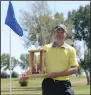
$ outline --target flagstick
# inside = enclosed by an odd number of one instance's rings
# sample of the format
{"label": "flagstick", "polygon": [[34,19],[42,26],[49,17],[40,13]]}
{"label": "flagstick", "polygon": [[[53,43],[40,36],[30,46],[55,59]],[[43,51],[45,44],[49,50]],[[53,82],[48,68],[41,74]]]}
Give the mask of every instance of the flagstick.
{"label": "flagstick", "polygon": [[10,46],[9,44],[10,48],[10,95],[12,95],[12,86],[11,73],[12,73],[11,70],[11,27],[10,30]]}

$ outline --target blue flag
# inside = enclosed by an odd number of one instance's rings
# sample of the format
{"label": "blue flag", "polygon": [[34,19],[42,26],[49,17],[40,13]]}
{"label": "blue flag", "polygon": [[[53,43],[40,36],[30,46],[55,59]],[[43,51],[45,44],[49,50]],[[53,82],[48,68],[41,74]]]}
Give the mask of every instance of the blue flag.
{"label": "blue flag", "polygon": [[9,4],[7,14],[5,21],[5,25],[6,24],[16,33],[20,36],[23,36],[23,31],[19,24],[18,23],[15,17],[14,11],[11,1],[9,1]]}

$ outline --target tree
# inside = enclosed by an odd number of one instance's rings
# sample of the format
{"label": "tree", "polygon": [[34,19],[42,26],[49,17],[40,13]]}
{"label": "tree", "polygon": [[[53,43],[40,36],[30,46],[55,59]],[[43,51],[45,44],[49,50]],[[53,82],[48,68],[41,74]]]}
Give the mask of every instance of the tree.
{"label": "tree", "polygon": [[[1,68],[4,68],[4,70],[10,70],[10,55],[9,54],[5,54],[5,53],[1,55]],[[15,57],[11,57],[11,68],[12,70],[17,66],[18,62],[18,61]]]}
{"label": "tree", "polygon": [[[74,19],[73,17],[72,20],[73,18],[74,32],[74,39],[77,40],[83,40],[85,44],[84,43],[84,48],[86,47],[86,49],[84,49],[84,54],[84,59],[81,59],[80,57],[80,65],[84,70],[86,74],[87,80],[87,84],[89,84],[89,76],[88,72],[90,67],[89,67],[88,63],[89,64],[88,60],[90,59],[89,54],[89,50],[88,52],[90,44],[89,41],[90,26],[90,5],[86,5],[85,7],[81,6],[80,7],[75,13]],[[85,52],[88,51],[87,53]]]}
{"label": "tree", "polygon": [[17,78],[18,77],[18,73],[14,71],[13,71],[11,75],[12,78]]}
{"label": "tree", "polygon": [[19,66],[23,69],[27,69],[29,65],[29,55],[27,54],[22,54],[20,55],[20,59]]}
{"label": "tree", "polygon": [[65,20],[64,19],[63,13],[58,13],[57,11],[54,15],[54,21],[55,25],[60,24],[61,22],[63,25]]}
{"label": "tree", "polygon": [[89,47],[89,41],[88,37],[89,39],[90,27],[90,5],[86,5],[85,7],[81,6],[80,7],[77,11],[76,11],[74,19],[73,17],[74,31],[74,39],[77,40],[84,40],[85,41],[87,46]]}
{"label": "tree", "polygon": [[64,17],[62,13],[58,13],[58,12],[56,13],[52,16],[51,12],[46,1],[35,1],[33,5],[32,6],[31,14],[30,12],[22,11],[21,12],[22,15],[20,21],[21,19],[21,23],[26,31],[26,36],[24,36],[25,46],[27,47],[31,45],[31,44],[35,45],[37,40],[37,34],[38,36],[38,42],[40,46],[45,45],[43,44],[47,44],[53,41],[53,38],[54,26],[57,24],[66,22],[64,21]]}
{"label": "tree", "polygon": [[49,43],[47,42],[51,39],[48,39],[48,40],[44,38],[48,37],[48,33],[47,32],[48,30],[50,34],[50,32],[52,23],[51,18],[49,14],[50,14],[50,11],[48,10],[48,6],[46,1],[35,1],[34,4],[33,3],[31,10],[32,8],[32,12],[30,13],[31,12],[21,11],[22,16],[21,18],[21,22],[23,26],[27,32],[26,36],[24,37],[25,45],[26,46],[30,46],[31,44],[35,44],[37,39],[37,34],[38,36],[38,40],[40,46],[41,44],[41,46],[46,43]]}
{"label": "tree", "polygon": [[72,19],[74,18],[76,11],[74,9],[71,13],[71,11],[68,12],[68,17],[65,22],[66,26],[67,24],[68,30],[68,38],[71,39],[72,39],[73,33],[72,34],[73,24],[73,20]]}
{"label": "tree", "polygon": [[90,75],[89,77],[88,69],[86,68],[88,68],[87,64],[88,64],[86,60],[87,59],[81,59],[80,57],[80,66],[84,71],[86,75],[87,81],[87,85],[91,84],[90,83]]}
{"label": "tree", "polygon": [[74,18],[75,14],[76,11],[74,10],[71,12],[70,10],[67,15],[67,19],[65,20],[64,20],[63,24],[65,24],[67,28],[67,38],[66,43],[67,43],[72,46],[74,46],[73,33],[72,29],[73,31],[73,22],[72,18]]}
{"label": "tree", "polygon": [[1,78],[9,78],[9,74],[8,74],[4,71],[2,71],[0,75]]}
{"label": "tree", "polygon": [[77,60],[79,64],[78,70],[76,74],[76,76],[79,75],[79,76],[83,74],[82,73],[83,68],[82,68],[80,63],[82,62],[80,61],[82,53],[80,49],[80,46],[75,46],[77,56]]}

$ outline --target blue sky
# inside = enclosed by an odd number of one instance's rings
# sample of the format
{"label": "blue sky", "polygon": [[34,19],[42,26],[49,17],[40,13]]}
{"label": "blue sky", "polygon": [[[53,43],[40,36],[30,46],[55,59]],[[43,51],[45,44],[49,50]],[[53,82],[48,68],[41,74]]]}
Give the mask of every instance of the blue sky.
{"label": "blue sky", "polygon": [[[67,15],[68,11],[72,11],[73,9],[77,10],[78,9],[80,5],[84,6],[91,3],[89,2],[91,1],[48,1],[48,5],[49,5],[51,11],[54,13],[58,11],[58,12],[62,12],[65,18],[67,18]],[[6,25],[5,24],[5,19],[7,11],[8,5],[8,1],[1,1],[1,54],[4,53],[9,53],[9,47],[10,49],[9,44],[9,36],[10,30],[8,26]],[[24,48],[23,44],[24,44],[22,37],[20,37],[12,31],[11,34],[11,56],[15,56],[14,57],[19,59],[20,55],[20,54],[25,53],[29,52],[28,51],[28,50]],[[19,24],[21,23],[19,21],[20,13],[19,11],[22,9],[23,10],[28,10],[29,2],[30,2],[30,6],[31,5],[33,1],[16,1],[12,1],[13,6],[16,18]],[[21,69],[19,68],[17,67],[17,69]],[[30,47],[31,49],[31,46]]]}

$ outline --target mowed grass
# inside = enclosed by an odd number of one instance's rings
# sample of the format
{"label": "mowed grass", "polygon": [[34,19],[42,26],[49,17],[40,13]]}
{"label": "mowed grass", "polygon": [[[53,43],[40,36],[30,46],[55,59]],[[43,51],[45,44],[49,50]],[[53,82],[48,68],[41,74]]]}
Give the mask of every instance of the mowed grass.
{"label": "mowed grass", "polygon": [[[43,79],[41,79],[37,78],[37,79],[28,80],[29,82],[27,87],[20,87],[19,82],[18,83],[17,79],[12,79],[12,94],[16,94],[19,95],[20,94],[25,95],[29,94],[27,95],[41,95],[42,91],[41,88],[41,84]],[[73,75],[70,79],[70,80],[72,84],[72,88],[74,89],[75,95],[79,94],[84,95],[90,95],[90,86],[86,84],[86,78],[84,77],[73,77]],[[9,90],[10,86],[9,88],[10,84],[10,80],[8,79],[1,79],[1,95],[5,95],[5,94],[9,95],[10,91]]]}
{"label": "mowed grass", "polygon": [[87,85],[87,82],[86,77],[71,77],[70,81],[72,82],[72,88],[73,88],[76,95],[81,95],[79,94],[84,95],[90,95],[90,85]]}

